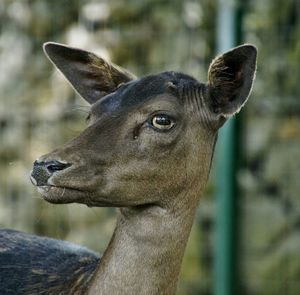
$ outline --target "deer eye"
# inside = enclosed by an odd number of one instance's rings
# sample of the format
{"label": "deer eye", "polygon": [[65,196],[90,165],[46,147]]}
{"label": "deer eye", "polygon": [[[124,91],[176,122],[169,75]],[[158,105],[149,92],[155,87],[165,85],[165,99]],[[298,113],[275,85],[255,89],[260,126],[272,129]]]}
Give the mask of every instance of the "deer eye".
{"label": "deer eye", "polygon": [[175,120],[171,117],[167,115],[163,114],[159,114],[154,116],[153,116],[151,120],[151,125],[156,129],[162,131],[166,131],[171,129],[175,124]]}

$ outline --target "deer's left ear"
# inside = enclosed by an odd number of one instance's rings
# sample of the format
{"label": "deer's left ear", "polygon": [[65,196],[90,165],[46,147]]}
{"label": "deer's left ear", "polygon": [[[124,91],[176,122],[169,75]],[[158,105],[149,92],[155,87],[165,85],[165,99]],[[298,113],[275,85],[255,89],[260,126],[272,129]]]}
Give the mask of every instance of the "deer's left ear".
{"label": "deer's left ear", "polygon": [[229,117],[238,112],[246,102],[251,90],[255,75],[257,50],[255,46],[246,44],[235,48],[215,58],[211,63],[208,74],[208,98],[210,107],[213,112],[224,117]]}
{"label": "deer's left ear", "polygon": [[62,73],[67,79],[78,93],[87,101],[92,104],[106,95],[115,91],[120,84],[128,82],[136,78],[135,76],[124,69],[106,61],[100,57],[90,52],[83,50],[52,42],[48,42],[44,44],[44,50],[47,56]]}

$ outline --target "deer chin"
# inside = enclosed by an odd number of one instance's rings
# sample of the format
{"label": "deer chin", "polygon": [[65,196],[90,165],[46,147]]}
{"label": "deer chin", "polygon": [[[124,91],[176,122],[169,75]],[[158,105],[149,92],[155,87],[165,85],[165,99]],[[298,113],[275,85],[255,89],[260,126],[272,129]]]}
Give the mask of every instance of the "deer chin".
{"label": "deer chin", "polygon": [[43,199],[51,203],[56,204],[77,203],[87,203],[85,202],[89,197],[88,198],[89,193],[85,192],[78,189],[67,187],[62,187],[51,185],[45,185],[43,186],[37,186],[37,188],[38,192],[42,195]]}
{"label": "deer chin", "polygon": [[93,200],[93,192],[84,191],[77,188],[65,187],[61,186],[49,185],[45,185],[43,186],[37,186],[37,191],[41,194],[43,199],[50,203],[55,204],[59,204],[78,203],[86,205],[89,207],[124,207],[124,205],[115,203],[110,201],[104,198]]}

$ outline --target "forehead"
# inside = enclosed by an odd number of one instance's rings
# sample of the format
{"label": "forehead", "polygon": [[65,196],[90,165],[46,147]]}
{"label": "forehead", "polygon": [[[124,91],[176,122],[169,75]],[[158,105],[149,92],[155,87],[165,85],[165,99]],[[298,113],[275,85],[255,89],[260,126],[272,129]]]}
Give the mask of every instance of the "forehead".
{"label": "forehead", "polygon": [[190,83],[198,83],[195,79],[184,74],[173,72],[165,72],[155,75],[147,76],[137,80],[132,81],[122,86],[113,93],[108,95],[94,104],[92,107],[92,111],[98,113],[114,113],[123,112],[133,108],[138,107],[143,104],[154,99],[158,96],[162,98],[164,94],[169,94],[165,96],[166,100],[171,97],[176,98],[179,103],[183,104],[183,99],[180,94],[182,88]]}

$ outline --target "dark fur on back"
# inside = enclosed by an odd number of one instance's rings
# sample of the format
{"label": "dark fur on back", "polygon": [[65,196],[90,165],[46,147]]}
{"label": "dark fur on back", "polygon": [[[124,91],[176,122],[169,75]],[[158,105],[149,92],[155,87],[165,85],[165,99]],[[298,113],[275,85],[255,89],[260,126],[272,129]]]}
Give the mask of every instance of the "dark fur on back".
{"label": "dark fur on back", "polygon": [[95,253],[87,249],[68,242],[27,234],[12,230],[0,230],[0,259],[1,263],[0,268],[0,295],[55,294],[83,294],[87,287],[88,282],[92,276],[95,269],[99,261],[99,256]]}

